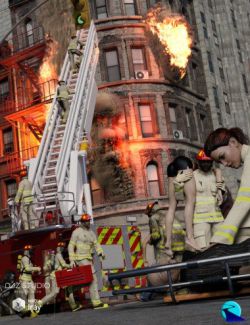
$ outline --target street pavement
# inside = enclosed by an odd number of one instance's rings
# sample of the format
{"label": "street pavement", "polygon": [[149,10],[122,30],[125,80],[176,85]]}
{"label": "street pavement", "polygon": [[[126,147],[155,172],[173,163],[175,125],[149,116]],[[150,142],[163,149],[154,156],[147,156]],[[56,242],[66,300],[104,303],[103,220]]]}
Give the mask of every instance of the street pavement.
{"label": "street pavement", "polygon": [[[222,318],[220,314],[220,309],[223,303],[231,299],[227,298],[223,299],[212,300],[181,303],[177,305],[166,304],[159,300],[146,303],[137,302],[133,302],[112,306],[107,309],[96,310],[88,309],[78,311],[74,313],[70,312],[42,315],[33,319],[22,319],[17,316],[12,316],[0,317],[0,325],[32,324],[43,325],[80,325],[120,325],[124,324],[135,325],[177,325],[181,324],[192,325],[222,325],[227,323]],[[233,324],[250,324],[250,297],[240,297],[233,300],[239,303],[242,309],[242,315],[247,321]]]}

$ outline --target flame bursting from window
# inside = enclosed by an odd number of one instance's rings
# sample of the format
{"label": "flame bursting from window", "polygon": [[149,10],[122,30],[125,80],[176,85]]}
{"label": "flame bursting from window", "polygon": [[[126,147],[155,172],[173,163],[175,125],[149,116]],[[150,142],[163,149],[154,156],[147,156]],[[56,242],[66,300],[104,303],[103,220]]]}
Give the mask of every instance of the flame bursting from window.
{"label": "flame bursting from window", "polygon": [[148,13],[145,21],[153,35],[157,35],[159,40],[164,47],[164,51],[170,58],[170,65],[175,67],[180,70],[181,79],[185,76],[188,60],[191,54],[192,39],[189,33],[190,28],[187,22],[184,17],[176,14],[167,13],[169,14],[162,19],[162,7],[158,7],[150,10]]}
{"label": "flame bursting from window", "polygon": [[[39,69],[39,82],[43,97],[44,100],[51,100],[53,97],[55,93],[57,83],[56,81],[58,76],[57,75],[56,68],[54,62],[53,62],[58,49],[58,42],[55,41],[50,39],[48,35],[47,36],[47,49],[46,54],[41,65]],[[45,118],[47,119],[47,117],[49,110],[50,105],[46,104],[46,114]]]}

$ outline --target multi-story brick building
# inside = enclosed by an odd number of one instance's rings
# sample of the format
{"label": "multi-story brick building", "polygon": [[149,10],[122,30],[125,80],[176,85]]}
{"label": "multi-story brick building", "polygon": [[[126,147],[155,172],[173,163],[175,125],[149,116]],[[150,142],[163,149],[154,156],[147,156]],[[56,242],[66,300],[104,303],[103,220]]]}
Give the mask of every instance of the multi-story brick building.
{"label": "multi-story brick building", "polygon": [[23,166],[24,161],[35,156],[39,145],[46,120],[47,105],[53,98],[56,82],[49,76],[45,79],[42,78],[39,70],[46,56],[46,52],[48,41],[45,36],[44,29],[39,23],[35,14],[29,12],[40,2],[36,1],[29,1],[11,0],[5,2],[5,10],[9,9],[11,20],[11,24],[1,24],[1,30],[2,36],[6,35],[17,22],[20,22],[10,35],[1,43],[0,66],[0,173],[0,185],[1,189],[0,204],[0,215],[1,219],[8,217],[7,206],[7,198],[15,195],[19,178],[19,173]]}
{"label": "multi-story brick building", "polygon": [[[167,206],[167,177],[166,172],[167,166],[175,155],[182,154],[193,157],[201,146],[207,134],[211,129],[211,122],[201,56],[195,24],[191,24],[195,21],[192,3],[188,2],[184,5],[182,1],[165,1],[165,5],[173,12],[185,14],[192,26],[194,38],[191,57],[186,78],[178,84],[168,81],[164,76],[164,72],[158,63],[150,46],[143,19],[148,10],[157,1],[128,1],[95,1],[91,2],[92,15],[96,20],[99,42],[100,54],[97,78],[99,89],[120,95],[123,105],[123,117],[127,140],[126,154],[130,163],[130,168],[134,186],[134,198],[120,202],[112,202],[112,198],[105,202],[105,191],[99,188],[99,194],[97,196],[98,186],[96,182],[92,182],[95,188],[94,203],[94,210],[97,222],[104,224],[121,224],[133,220],[139,224],[144,224],[148,221],[142,213],[148,201],[159,199],[161,206]],[[174,130],[180,130],[180,139],[175,139],[173,134]],[[138,79],[136,74],[139,70],[143,71],[144,79]],[[129,219],[132,214],[134,218]]]}
{"label": "multi-story brick building", "polygon": [[[129,180],[133,185],[133,191],[127,196],[121,197],[119,201],[107,193],[109,189],[100,187],[92,172],[90,177],[96,221],[101,224],[124,224],[128,222],[135,222],[141,225],[148,223],[143,211],[148,202],[157,199],[163,207],[167,207],[167,181],[166,170],[169,163],[176,155],[183,154],[193,157],[203,143],[212,126],[206,83],[196,21],[195,1],[163,1],[170,11],[185,15],[192,28],[194,40],[186,77],[176,84],[166,79],[164,70],[159,64],[150,45],[143,19],[148,10],[157,1],[141,0],[125,0],[103,1],[90,1],[91,15],[95,20],[99,38],[100,58],[96,76],[99,90],[115,94],[120,98],[120,125],[124,128],[126,148],[122,153],[126,159],[126,168]],[[12,90],[8,92],[16,97],[9,99],[15,103],[7,115],[1,107],[1,129],[10,128],[13,133],[11,155],[15,164],[12,179],[8,169],[6,169],[7,151],[2,151],[0,175],[2,191],[6,194],[1,197],[1,211],[5,211],[7,195],[15,193],[6,193],[7,181],[16,182],[23,160],[23,151],[31,147],[34,141],[40,142],[31,132],[27,132],[28,125],[27,116],[32,115],[33,120],[40,126],[41,132],[45,119],[44,99],[39,94],[41,87],[35,87],[34,76],[30,70],[36,71],[42,63],[45,47],[44,37],[34,39],[35,35],[44,35],[35,32],[34,28],[44,30],[57,44],[57,53],[61,53],[54,62],[60,67],[69,36],[73,29],[71,22],[70,0],[64,0],[65,9],[60,1],[49,2],[30,17],[26,17],[14,33],[13,38],[18,34],[18,39],[23,39],[19,34],[25,34],[26,45],[2,59],[0,63],[4,68],[4,73],[10,74],[8,81],[16,89],[22,85],[26,88],[31,88],[31,101],[20,107],[19,92]],[[37,5],[40,1],[19,1],[10,0],[13,24],[17,20],[33,6]],[[8,144],[6,139],[11,137],[4,136],[2,140],[2,147]],[[174,137],[175,130],[178,130],[179,140]],[[144,77],[138,79],[138,72],[142,72]],[[28,64],[20,69],[23,60]],[[21,159],[21,165],[15,163]],[[65,33],[59,32],[65,29]],[[47,12],[51,13],[49,18]]]}

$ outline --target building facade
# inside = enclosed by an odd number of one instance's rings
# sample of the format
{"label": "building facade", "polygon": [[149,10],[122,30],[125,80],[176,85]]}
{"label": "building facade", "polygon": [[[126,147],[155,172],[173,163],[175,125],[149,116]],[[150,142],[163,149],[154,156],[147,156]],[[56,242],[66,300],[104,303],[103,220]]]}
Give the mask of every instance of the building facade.
{"label": "building facade", "polygon": [[250,43],[249,39],[250,33],[250,9],[249,2],[237,0],[231,1],[222,0],[216,1],[211,0],[207,1],[194,1],[194,9],[198,32],[199,40],[202,50],[202,57],[204,65],[206,81],[207,85],[210,105],[212,114],[213,126],[215,128],[222,126],[228,127],[237,126],[243,129],[249,136],[249,123],[250,119],[249,108],[249,57]]}
{"label": "building facade", "polygon": [[[24,166],[24,161],[36,156],[46,121],[46,116],[48,108],[48,104],[52,101],[56,85],[55,76],[48,74],[45,79],[42,74],[41,68],[47,55],[47,50],[50,44],[50,40],[45,34],[45,30],[38,20],[35,12],[30,12],[41,2],[37,1],[29,1],[11,0],[5,2],[5,9],[8,8],[11,20],[11,24],[1,24],[1,32],[3,36],[7,34],[13,26],[20,22],[13,31],[1,44],[0,59],[0,168],[0,186],[1,190],[0,201],[0,219],[8,218],[7,199],[14,196],[17,189],[17,185],[20,180],[19,174]],[[6,20],[8,16],[6,11]]]}
{"label": "building facade", "polygon": [[[241,0],[215,0],[201,1],[193,0],[195,18],[205,74],[208,95],[214,129],[221,127],[240,127],[249,136],[250,109],[249,94],[250,81],[249,76],[250,38],[250,10],[249,1]],[[224,172],[228,185],[234,195],[238,188],[241,171],[236,171],[225,169]]]}
{"label": "building facade", "polygon": [[[152,50],[143,20],[148,10],[155,5],[157,1],[95,1],[91,2],[91,13],[96,22],[99,41],[100,55],[97,76],[99,91],[118,95],[123,107],[120,119],[125,129],[125,139],[126,145],[123,153],[126,157],[128,173],[133,185],[133,195],[128,199],[116,202],[112,196],[106,194],[106,189],[101,188],[93,174],[91,181],[95,214],[97,224],[124,224],[133,222],[146,227],[148,220],[143,213],[147,204],[155,200],[159,201],[162,207],[167,208],[167,166],[176,155],[186,155],[193,158],[202,146],[207,135],[212,129],[212,125],[200,49],[198,41],[198,32],[195,24],[192,24],[195,20],[192,2],[174,1],[163,2],[170,12],[185,15],[192,27],[192,32],[194,40],[186,77],[179,84],[167,80],[164,68],[160,66]],[[138,78],[138,71],[142,71],[144,78]],[[181,136],[176,140],[176,132]],[[112,154],[116,150],[112,148]]]}

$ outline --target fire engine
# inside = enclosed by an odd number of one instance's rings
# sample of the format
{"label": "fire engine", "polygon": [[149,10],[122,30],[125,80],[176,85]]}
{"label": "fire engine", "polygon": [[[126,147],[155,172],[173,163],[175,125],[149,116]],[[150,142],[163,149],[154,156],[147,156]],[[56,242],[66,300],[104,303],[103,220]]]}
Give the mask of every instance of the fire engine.
{"label": "fire engine", "polygon": [[[56,248],[58,242],[63,241],[67,245],[81,215],[85,212],[93,216],[89,184],[87,179],[86,164],[86,155],[88,138],[91,128],[97,93],[97,86],[95,80],[95,73],[99,54],[97,34],[93,21],[88,29],[77,30],[77,37],[84,45],[82,49],[83,53],[79,71],[71,70],[67,52],[59,79],[66,81],[71,93],[70,98],[70,110],[66,125],[61,123],[61,118],[56,96],[52,102],[50,110],[37,157],[25,162],[28,169],[28,177],[33,185],[33,207],[39,220],[39,225],[36,229],[20,230],[20,220],[15,205],[9,201],[12,223],[12,233],[1,236],[0,247],[1,254],[3,258],[0,269],[0,278],[3,279],[7,273],[14,272],[18,282],[17,261],[19,255],[23,253],[23,247],[28,243],[34,248],[33,265],[43,266],[45,256],[48,251]],[[139,228],[132,226],[96,227],[93,223],[92,228],[96,233],[99,241],[103,248],[106,257],[101,266],[99,261],[95,261],[101,296],[108,297],[112,295],[108,282],[104,283],[102,280],[107,273],[142,267],[143,263],[141,239]],[[35,298],[40,299],[45,295],[43,274],[33,276],[37,286]],[[140,286],[146,284],[145,277],[137,277],[132,281],[126,281],[121,285],[116,285],[116,288],[123,288],[127,286]],[[57,301],[65,301],[64,295],[58,295]]]}

